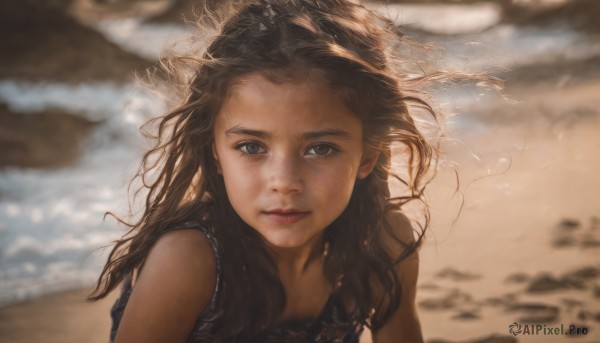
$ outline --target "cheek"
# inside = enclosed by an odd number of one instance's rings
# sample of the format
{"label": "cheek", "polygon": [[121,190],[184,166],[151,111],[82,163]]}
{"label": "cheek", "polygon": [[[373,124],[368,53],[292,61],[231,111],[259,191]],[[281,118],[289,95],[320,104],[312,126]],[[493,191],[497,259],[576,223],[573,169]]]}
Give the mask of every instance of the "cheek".
{"label": "cheek", "polygon": [[252,179],[252,175],[240,168],[231,168],[227,166],[223,166],[223,176],[227,192],[230,198],[242,198],[248,195],[252,190],[254,183]]}
{"label": "cheek", "polygon": [[316,175],[314,186],[315,191],[320,192],[327,198],[327,200],[333,203],[340,203],[348,201],[351,195],[356,179],[356,168],[350,164],[350,166],[346,165]]}
{"label": "cheek", "polygon": [[251,212],[253,207],[252,204],[255,204],[261,192],[261,183],[255,170],[254,172],[253,172],[238,165],[223,164],[223,177],[227,196],[232,206],[238,215],[243,216]]}

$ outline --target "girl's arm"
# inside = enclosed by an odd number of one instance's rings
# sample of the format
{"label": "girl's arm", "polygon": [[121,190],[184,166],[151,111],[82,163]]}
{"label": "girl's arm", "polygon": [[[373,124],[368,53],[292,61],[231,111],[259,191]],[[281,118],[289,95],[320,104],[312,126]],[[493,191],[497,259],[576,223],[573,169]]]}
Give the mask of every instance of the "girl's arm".
{"label": "girl's arm", "polygon": [[[372,333],[373,343],[423,343],[423,338],[415,304],[416,288],[418,275],[419,263],[418,252],[414,252],[411,256],[404,260],[396,266],[396,271],[399,279],[402,284],[402,293],[401,304],[398,308],[383,326],[376,331]],[[398,238],[405,242],[414,242],[413,232],[410,222],[403,214],[397,213],[391,213],[387,218]],[[397,243],[393,244],[389,242],[395,242],[387,233],[383,233],[382,242],[388,242],[384,245],[391,257],[398,257],[404,248]]]}
{"label": "girl's arm", "polygon": [[151,250],[135,283],[117,332],[115,343],[132,343],[136,342],[153,343],[170,343],[185,342],[199,316],[209,303],[214,293],[216,280],[216,268],[212,246],[204,234],[198,230],[183,229],[166,233],[159,239]]}

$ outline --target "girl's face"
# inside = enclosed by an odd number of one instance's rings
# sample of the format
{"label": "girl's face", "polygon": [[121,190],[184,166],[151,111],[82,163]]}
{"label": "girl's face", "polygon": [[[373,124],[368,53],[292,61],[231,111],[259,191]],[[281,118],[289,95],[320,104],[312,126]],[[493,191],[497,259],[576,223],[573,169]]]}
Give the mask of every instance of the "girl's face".
{"label": "girl's face", "polygon": [[359,119],[344,104],[340,98],[318,82],[310,81],[287,83],[273,83],[256,72],[238,78],[229,98],[225,100],[215,121],[213,150],[218,170],[223,176],[228,197],[234,209],[243,220],[262,235],[269,246],[284,248],[302,247],[318,238],[327,226],[341,214],[349,202],[356,179],[366,177],[374,167],[376,156],[367,158],[363,151],[362,125]]}

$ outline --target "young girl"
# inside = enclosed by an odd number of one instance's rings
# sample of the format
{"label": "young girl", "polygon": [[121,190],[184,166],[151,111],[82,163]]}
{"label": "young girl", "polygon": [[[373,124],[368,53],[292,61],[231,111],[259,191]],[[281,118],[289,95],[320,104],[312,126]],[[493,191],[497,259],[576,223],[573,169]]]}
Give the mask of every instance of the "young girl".
{"label": "young girl", "polygon": [[[202,55],[178,57],[194,66],[183,102],[160,120],[157,145],[145,155],[140,175],[148,192],[142,217],[114,247],[90,300],[100,300],[123,281],[122,293],[113,308],[111,342],[358,342],[364,326],[371,329],[373,341],[418,343],[423,341],[415,306],[418,259],[417,254],[426,226],[415,232],[400,207],[410,200],[421,200],[436,154],[414,125],[412,108],[434,111],[409,88],[411,80],[395,69],[391,46],[401,40],[392,23],[347,0],[264,0],[245,5],[227,17]],[[406,169],[398,176],[391,171],[391,146],[405,147]],[[403,182],[409,194],[391,198],[388,182],[392,178]]]}

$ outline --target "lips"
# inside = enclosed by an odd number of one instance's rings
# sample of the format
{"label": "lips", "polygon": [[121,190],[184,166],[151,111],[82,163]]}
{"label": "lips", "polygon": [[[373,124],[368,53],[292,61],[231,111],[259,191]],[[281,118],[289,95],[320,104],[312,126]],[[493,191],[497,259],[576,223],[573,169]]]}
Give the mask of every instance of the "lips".
{"label": "lips", "polygon": [[274,209],[263,213],[271,220],[280,225],[286,225],[294,223],[304,218],[311,213],[309,211],[305,211],[294,209]]}

